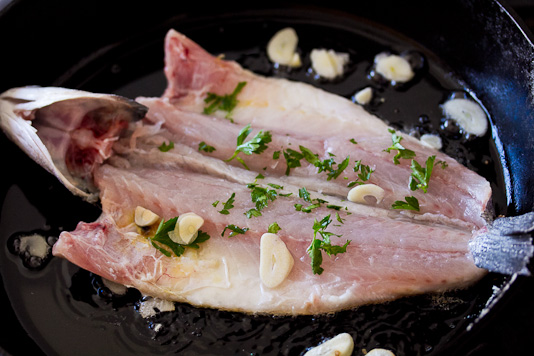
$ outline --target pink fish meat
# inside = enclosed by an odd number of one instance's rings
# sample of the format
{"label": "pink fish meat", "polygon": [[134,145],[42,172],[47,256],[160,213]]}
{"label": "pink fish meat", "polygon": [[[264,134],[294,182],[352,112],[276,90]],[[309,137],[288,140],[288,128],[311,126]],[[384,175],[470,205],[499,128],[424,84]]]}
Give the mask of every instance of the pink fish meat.
{"label": "pink fish meat", "polygon": [[[99,134],[113,144],[113,152],[92,166],[89,173],[102,205],[102,214],[96,222],[80,222],[75,231],[61,233],[52,253],[105,278],[137,289],[146,295],[202,306],[253,313],[288,314],[312,314],[332,312],[420,293],[437,292],[468,286],[488,272],[475,266],[467,243],[487,229],[483,215],[491,195],[489,182],[440,152],[425,147],[416,139],[404,134],[403,145],[413,151],[421,164],[432,155],[449,166],[445,169],[435,166],[427,192],[409,190],[408,183],[411,170],[409,160],[393,163],[394,154],[383,151],[393,143],[386,124],[350,101],[306,84],[258,76],[234,63],[211,55],[183,35],[172,30],[167,34],[165,71],[169,86],[162,98],[137,98],[149,110],[143,120],[130,123],[120,137],[112,124]],[[301,166],[289,169],[282,156],[275,158],[276,153],[306,147],[321,160],[350,158],[351,165],[358,160],[374,169],[369,182],[384,188],[385,198],[379,203],[359,204],[347,200],[348,182],[357,178],[351,167],[336,178],[329,180],[325,172],[318,174],[316,166],[302,159]],[[181,256],[156,248],[155,239],[157,224],[150,227],[137,227],[134,217],[136,207],[143,207],[158,215],[163,223],[191,211],[205,219],[201,229],[210,238],[195,246],[185,246]],[[276,287],[267,287],[260,275],[260,238],[275,221],[280,228],[276,233],[295,261],[287,277]],[[267,148],[259,154],[239,155],[245,165],[235,160],[227,161],[236,148],[236,138],[246,124],[252,125],[249,139],[261,131],[271,133]],[[239,82],[246,82],[230,120],[220,113],[203,114],[207,93],[224,95],[232,92]],[[346,251],[329,255],[322,251],[322,274],[312,267],[310,250],[320,221],[329,221],[325,243],[345,247]],[[420,202],[420,212],[391,209],[392,202],[414,195]],[[254,197],[255,187],[271,195],[259,209]],[[10,107],[14,114],[2,115],[3,122],[27,120]],[[63,116],[77,130],[81,125],[66,110]],[[37,105],[30,109],[31,117],[41,118],[43,109]],[[60,163],[71,160],[71,152],[63,149]],[[216,148],[207,152],[198,149],[201,142]],[[237,227],[242,232],[229,237],[229,226]],[[0,110],[7,100],[0,95]],[[48,150],[55,151],[54,143],[48,143]],[[173,142],[169,150],[159,149]],[[258,215],[246,215],[256,208]]]}

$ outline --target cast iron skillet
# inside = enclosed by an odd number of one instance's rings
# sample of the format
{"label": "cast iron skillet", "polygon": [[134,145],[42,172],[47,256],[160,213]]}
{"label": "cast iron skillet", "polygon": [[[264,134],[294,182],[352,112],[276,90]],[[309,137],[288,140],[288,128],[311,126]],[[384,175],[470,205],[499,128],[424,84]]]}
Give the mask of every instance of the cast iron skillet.
{"label": "cast iron skillet", "polygon": [[[417,42],[446,63],[483,103],[491,116],[495,146],[493,161],[497,163],[495,183],[505,193],[497,208],[502,214],[515,215],[533,210],[532,181],[534,177],[529,167],[534,155],[529,139],[533,137],[531,89],[530,85],[533,54],[532,42],[510,14],[508,7],[497,2],[481,1],[409,2],[381,1],[348,5],[332,2],[327,5],[331,10],[323,9],[321,4],[309,1],[304,4],[293,2],[249,5],[247,9],[258,21],[274,14],[291,24],[293,14],[324,12],[331,19],[338,11],[340,19],[352,14],[394,30]],[[84,4],[72,4],[66,1],[53,1],[34,3],[27,1],[12,1],[0,13],[0,33],[4,34],[0,40],[3,50],[1,61],[2,80],[0,90],[29,84],[46,85],[70,85],[98,91],[115,90],[129,81],[121,75],[129,69],[103,65],[99,60],[120,48],[135,51],[136,46],[150,46],[149,37],[173,24],[182,24],[198,17],[215,21],[229,19],[244,9],[230,4],[158,4],[153,2],[141,8],[125,3],[106,4],[96,1]],[[496,287],[496,293],[479,296],[463,296],[478,300],[471,311],[464,315],[465,322],[450,325],[459,327],[454,333],[437,329],[434,334],[442,354],[492,354],[489,349],[475,346],[482,340],[482,333],[492,327],[491,320],[515,294],[518,288],[529,287],[530,280],[492,276],[483,287]],[[66,204],[83,210],[78,213],[90,216],[98,213],[93,209],[81,204],[55,186],[52,179],[35,168],[25,168],[33,162],[10,151],[3,172],[9,172],[8,187],[2,186],[2,202],[8,193],[7,188],[18,183],[31,198],[33,181],[38,180],[45,186],[50,186],[50,192],[42,195],[51,200],[39,203],[38,209],[54,208],[64,212]],[[52,352],[40,337],[36,337],[38,347],[32,340],[36,332],[17,307],[21,302],[2,293],[4,319],[12,328],[0,345],[12,354]],[[96,70],[94,63],[115,71],[116,82],[103,83],[98,80],[104,75]],[[6,211],[3,204],[1,226],[4,232],[15,228],[9,224],[14,211]],[[157,80],[142,82],[156,87],[145,87],[145,95],[157,95],[161,87]],[[65,344],[82,342],[84,335],[64,332]],[[150,73],[155,64],[148,57],[146,63],[134,69],[141,74]],[[48,216],[45,225],[61,220],[60,212]],[[420,355],[438,351],[429,349],[430,345],[418,345]],[[16,149],[2,137],[3,151]],[[234,320],[237,316],[216,314],[220,320]],[[75,276],[80,280],[93,278],[81,272]],[[62,203],[63,209],[50,202],[55,198]],[[12,265],[14,260],[1,260],[3,266]],[[11,274],[1,276],[5,281],[14,279]],[[30,211],[24,211],[29,221],[33,218]],[[222,51],[233,44],[221,44]],[[425,305],[428,301],[424,299],[415,299]],[[12,303],[17,315],[7,306]],[[214,316],[197,311],[199,316]],[[469,324],[473,324],[471,331],[465,331]],[[83,318],[79,323],[92,323]],[[283,329],[285,323],[274,324]],[[254,34],[242,34],[249,39]],[[29,172],[35,176],[24,176]],[[484,309],[486,301],[490,307]]]}

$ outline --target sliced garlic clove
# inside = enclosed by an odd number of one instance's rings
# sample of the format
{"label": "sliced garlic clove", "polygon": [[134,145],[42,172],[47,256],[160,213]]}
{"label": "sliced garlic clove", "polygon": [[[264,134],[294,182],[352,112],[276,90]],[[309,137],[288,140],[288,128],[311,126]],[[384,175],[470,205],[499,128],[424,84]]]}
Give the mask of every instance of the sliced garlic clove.
{"label": "sliced garlic clove", "polygon": [[370,103],[372,99],[373,95],[373,91],[371,87],[367,87],[355,93],[354,98],[355,102],[361,105],[366,105]]}
{"label": "sliced garlic clove", "polygon": [[442,109],[447,117],[455,121],[466,133],[478,136],[482,136],[486,133],[488,126],[488,121],[484,110],[475,102],[471,100],[463,98],[455,98],[447,101],[442,105]]}
{"label": "sliced garlic clove", "polygon": [[338,53],[332,50],[318,49],[313,49],[310,55],[313,70],[322,77],[329,79],[333,79],[338,76],[342,75],[344,71],[344,66],[348,63],[349,59],[349,55],[346,53]]}
{"label": "sliced garlic clove", "polygon": [[351,356],[354,348],[354,343],[353,339],[350,334],[346,333],[341,333],[333,338],[311,349],[303,355],[306,356]]}
{"label": "sliced garlic clove", "polygon": [[186,213],[179,216],[177,221],[176,226],[174,231],[184,243],[184,244],[188,244],[194,241],[198,235],[198,231],[204,223],[204,219],[195,213],[189,212],[191,213]]}
{"label": "sliced garlic clove", "polygon": [[177,228],[174,230],[172,230],[168,232],[168,235],[170,239],[174,242],[178,244],[184,245],[188,244],[183,240],[181,238],[178,230]]}
{"label": "sliced garlic clove", "polygon": [[276,33],[269,42],[267,46],[267,53],[269,58],[272,62],[290,66],[297,67],[301,65],[300,56],[296,52],[298,41],[298,37],[295,30],[292,28],[284,28]]}
{"label": "sliced garlic clove", "polygon": [[373,349],[366,354],[366,356],[395,356],[395,354],[389,350],[380,348],[377,348]]}
{"label": "sliced garlic clove", "polygon": [[383,76],[388,80],[394,82],[402,83],[410,81],[414,77],[414,73],[412,68],[409,62],[404,58],[398,55],[386,55],[380,54],[375,57],[375,62],[376,66],[375,68],[376,72]]}
{"label": "sliced garlic clove", "polygon": [[352,202],[360,203],[364,204],[368,204],[365,197],[371,196],[375,198],[378,205],[383,199],[385,193],[383,188],[373,184],[363,184],[357,186],[353,188],[348,192],[347,199]]}
{"label": "sliced garlic clove", "polygon": [[271,233],[266,233],[262,235],[260,242],[260,278],[263,284],[270,288],[275,288],[283,282],[292,270],[294,264],[294,260],[286,245],[280,238],[278,235]]}
{"label": "sliced garlic clove", "polygon": [[421,143],[425,145],[426,146],[431,147],[437,150],[441,149],[442,147],[442,141],[440,137],[436,135],[428,134],[423,134],[420,139]]}
{"label": "sliced garlic clove", "polygon": [[135,210],[135,215],[134,220],[136,224],[137,225],[141,227],[149,226],[157,222],[160,218],[161,217],[148,209],[145,208],[140,206],[137,206]]}

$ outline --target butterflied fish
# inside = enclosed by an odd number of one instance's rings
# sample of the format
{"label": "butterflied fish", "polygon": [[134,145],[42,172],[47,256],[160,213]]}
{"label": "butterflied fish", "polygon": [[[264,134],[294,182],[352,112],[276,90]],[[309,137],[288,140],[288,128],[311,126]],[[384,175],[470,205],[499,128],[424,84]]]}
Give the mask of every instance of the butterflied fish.
{"label": "butterflied fish", "polygon": [[[166,44],[166,73],[170,84],[163,98],[139,98],[142,105],[113,98],[95,115],[81,115],[62,98],[23,111],[17,105],[48,96],[48,91],[70,92],[66,89],[33,88],[33,98],[16,97],[27,89],[15,89],[0,95],[3,129],[37,161],[57,175],[68,188],[90,200],[93,196],[85,192],[88,184],[101,200],[102,214],[96,222],[81,222],[74,231],[61,233],[52,253],[108,279],[140,290],[143,294],[204,306],[255,313],[290,314],[325,313],[398,298],[402,296],[465,287],[481,278],[488,270],[476,266],[468,242],[484,239],[491,230],[482,217],[492,193],[486,180],[436,151],[430,152],[416,140],[406,136],[404,143],[423,162],[433,155],[448,164],[447,169],[435,168],[427,193],[411,192],[406,188],[411,169],[407,159],[396,164],[384,149],[391,145],[392,135],[387,126],[352,102],[301,83],[259,77],[233,63],[213,57],[179,33],[169,31]],[[382,187],[387,195],[386,204],[347,202],[348,186],[317,172],[317,166],[306,161],[288,172],[285,164],[273,158],[275,152],[298,146],[307,147],[321,161],[333,156],[363,161],[374,166],[370,181]],[[203,115],[203,101],[209,91],[225,95],[246,80],[232,115],[233,123],[217,114]],[[251,157],[240,155],[241,161],[228,161],[235,149],[235,141],[247,124],[251,125],[249,136],[269,132],[263,151]],[[103,138],[106,145],[88,165],[71,165],[80,149],[64,149],[65,142],[83,148],[78,137]],[[192,212],[203,219],[196,240],[178,243],[172,237],[180,218]],[[414,193],[421,200],[421,212],[406,212],[387,208],[393,200]],[[68,139],[52,140],[46,130],[57,115],[65,122],[60,136]],[[154,220],[147,227],[135,222],[137,207],[145,209]],[[78,92],[89,107],[102,99]],[[202,141],[216,148],[209,153],[198,149]],[[20,130],[33,132],[30,141],[16,132]],[[105,127],[101,135],[84,128]],[[284,270],[273,278],[271,270]],[[265,245],[271,249],[266,257]]]}

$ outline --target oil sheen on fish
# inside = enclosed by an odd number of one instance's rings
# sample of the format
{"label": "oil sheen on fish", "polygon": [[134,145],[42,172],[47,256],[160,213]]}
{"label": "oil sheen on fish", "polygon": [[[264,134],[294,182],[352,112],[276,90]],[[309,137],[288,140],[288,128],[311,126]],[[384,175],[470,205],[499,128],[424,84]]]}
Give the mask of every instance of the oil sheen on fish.
{"label": "oil sheen on fish", "polygon": [[[488,231],[482,215],[491,196],[488,182],[447,156],[424,146],[406,134],[402,145],[413,150],[421,164],[431,156],[448,164],[445,170],[435,166],[427,193],[409,190],[410,162],[406,159],[395,165],[392,154],[383,151],[392,144],[392,136],[385,124],[352,102],[306,84],[258,76],[231,62],[212,56],[183,35],[172,30],[167,34],[165,71],[169,86],[162,98],[139,98],[135,113],[147,106],[148,112],[143,120],[119,126],[124,129],[119,139],[119,129],[108,131],[105,137],[113,144],[113,151],[83,172],[83,179],[89,177],[101,200],[102,214],[96,222],[80,222],[75,231],[62,233],[54,246],[53,253],[103,277],[139,290],[146,295],[203,306],[254,313],[289,314],[312,314],[332,312],[420,293],[443,291],[468,286],[488,272],[475,266],[468,244],[474,237]],[[328,179],[325,172],[318,174],[316,166],[304,160],[288,172],[285,161],[274,153],[303,146],[310,150],[321,160],[350,158],[351,166],[358,160],[374,169],[369,182],[384,188],[383,202],[360,204],[347,201],[348,182],[357,178],[350,166],[338,178]],[[188,246],[180,257],[156,248],[152,242],[160,221],[164,222],[193,211],[203,218],[202,232],[210,236],[193,248]],[[268,286],[260,274],[261,238],[274,222],[280,228],[276,233],[291,255],[293,264],[284,280],[274,287]],[[231,93],[239,82],[246,82],[230,122],[222,113],[203,115],[207,92],[223,95]],[[236,148],[236,138],[247,123],[251,125],[250,139],[261,130],[271,134],[267,147],[258,154],[240,155],[241,161],[228,161]],[[137,226],[134,218],[136,207],[143,207],[158,215],[161,220],[148,227]],[[63,141],[48,140],[46,149],[63,155],[52,160],[55,165],[70,167],[72,151],[56,149]],[[392,203],[409,195],[418,197],[421,212],[391,209]],[[312,266],[314,235],[322,240],[318,243],[347,249],[319,250],[321,271]],[[75,124],[77,116],[66,110],[56,115]],[[270,192],[259,209],[257,191]],[[208,152],[198,149],[201,142],[216,148]],[[81,172],[69,170],[75,180]],[[105,114],[114,117],[111,105]],[[34,108],[34,115],[40,117],[40,108]],[[230,237],[231,226],[239,232]],[[89,115],[85,127],[95,118]]]}

